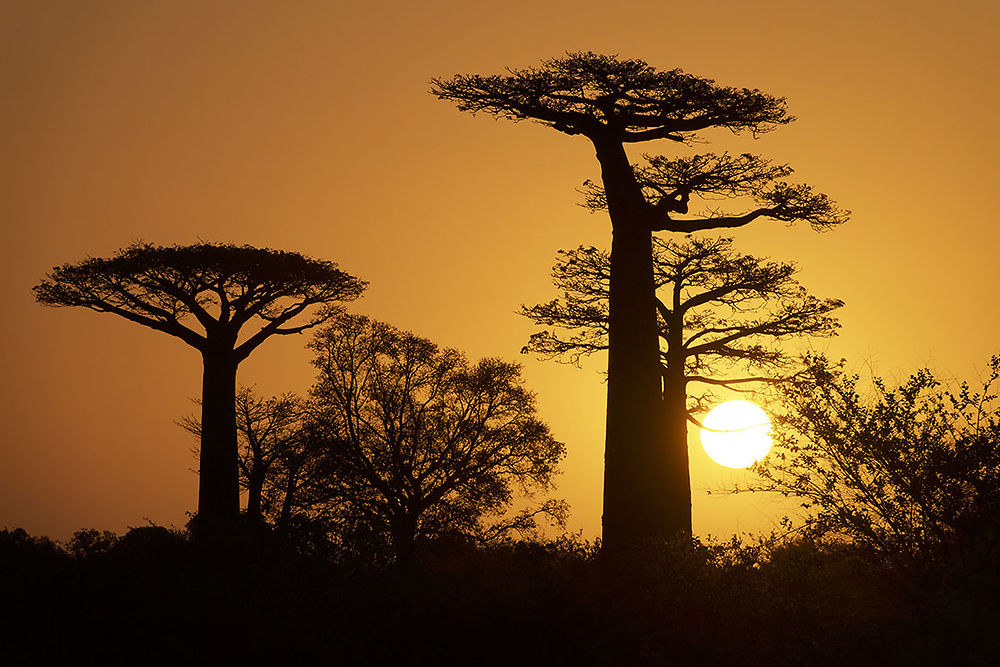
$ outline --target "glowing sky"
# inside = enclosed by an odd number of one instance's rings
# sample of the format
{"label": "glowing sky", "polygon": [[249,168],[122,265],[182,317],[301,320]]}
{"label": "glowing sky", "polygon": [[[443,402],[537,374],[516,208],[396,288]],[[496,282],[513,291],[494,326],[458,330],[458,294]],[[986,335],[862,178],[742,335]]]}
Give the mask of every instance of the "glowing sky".
{"label": "glowing sky", "polygon": [[[30,290],[53,265],[112,252],[136,239],[164,244],[225,240],[288,249],[335,261],[373,285],[354,309],[478,356],[516,357],[532,328],[515,310],[552,297],[548,273],[557,249],[609,242],[609,222],[580,208],[575,188],[600,174],[589,143],[534,125],[471,117],[426,94],[429,78],[463,72],[488,74],[578,49],[618,54],[787,97],[797,122],[757,141],[714,132],[710,149],[758,152],[793,165],[800,177],[855,212],[850,224],[824,235],[765,222],[736,233],[737,249],[801,263],[801,281],[818,296],[844,298],[842,337],[821,348],[895,379],[924,364],[947,374],[972,377],[990,353],[1000,352],[997,277],[998,87],[1000,10],[995,2],[627,2],[205,2],[46,2],[0,2],[0,287],[3,291],[3,439],[0,448],[0,524],[62,539],[81,526],[117,530],[149,520],[180,525],[197,498],[190,436],[174,425],[200,390],[200,361],[194,351],[166,336],[102,314],[34,305]],[[604,389],[596,363],[583,370],[522,358],[543,415],[570,451],[559,487],[573,509],[571,528],[600,533]],[[762,499],[707,496],[704,491],[742,478],[709,462],[691,433],[695,531],[701,534],[767,529],[784,510]],[[304,391],[312,380],[302,337],[267,342],[240,370],[240,380],[265,392]],[[635,147],[631,153],[674,151],[667,142]]]}

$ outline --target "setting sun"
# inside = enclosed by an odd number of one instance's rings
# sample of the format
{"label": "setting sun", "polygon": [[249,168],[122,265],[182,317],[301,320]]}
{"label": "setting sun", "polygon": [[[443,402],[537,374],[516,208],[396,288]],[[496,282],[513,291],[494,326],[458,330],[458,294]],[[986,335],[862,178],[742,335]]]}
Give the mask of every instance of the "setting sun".
{"label": "setting sun", "polygon": [[732,468],[745,468],[762,459],[770,451],[772,443],[770,421],[766,413],[759,407],[751,402],[740,400],[734,400],[722,403],[711,410],[704,420],[701,435],[702,444],[709,457],[717,463]]}

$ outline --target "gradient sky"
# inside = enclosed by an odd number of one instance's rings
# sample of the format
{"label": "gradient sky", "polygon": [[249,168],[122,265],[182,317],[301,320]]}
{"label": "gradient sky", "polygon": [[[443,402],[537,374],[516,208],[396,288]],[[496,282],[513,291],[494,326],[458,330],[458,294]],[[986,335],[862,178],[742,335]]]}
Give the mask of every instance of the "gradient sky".
{"label": "gradient sky", "polygon": [[[83,526],[118,531],[150,521],[181,526],[195,506],[197,484],[191,437],[175,425],[200,391],[200,357],[179,341],[113,317],[79,309],[38,307],[29,291],[53,265],[105,255],[137,239],[163,244],[226,241],[294,250],[333,261],[372,285],[353,309],[478,356],[516,357],[532,328],[515,310],[554,296],[548,274],[557,249],[609,244],[609,222],[580,208],[576,187],[600,174],[590,144],[536,125],[473,117],[427,95],[429,78],[460,73],[494,73],[579,49],[615,54],[785,96],[798,121],[758,140],[711,132],[706,150],[753,151],[793,165],[800,177],[854,212],[851,223],[826,234],[764,221],[735,233],[739,250],[800,263],[800,279],[815,295],[845,299],[841,337],[819,348],[896,380],[920,366],[973,380],[989,354],[999,352],[997,191],[1000,145],[995,117],[1000,104],[1000,5],[992,1],[700,2],[339,2],[29,1],[0,3],[0,269],[3,325],[0,469],[0,524],[62,539]],[[583,370],[520,357],[544,418],[569,449],[559,490],[573,508],[571,527],[592,538],[600,532],[604,393],[599,362]],[[744,479],[709,462],[693,437],[694,530],[701,535],[769,529],[787,508],[771,500],[706,495],[706,490]],[[303,336],[269,341],[241,366],[240,381],[266,393],[306,390],[312,379]],[[675,151],[668,141],[634,147],[631,154]]]}

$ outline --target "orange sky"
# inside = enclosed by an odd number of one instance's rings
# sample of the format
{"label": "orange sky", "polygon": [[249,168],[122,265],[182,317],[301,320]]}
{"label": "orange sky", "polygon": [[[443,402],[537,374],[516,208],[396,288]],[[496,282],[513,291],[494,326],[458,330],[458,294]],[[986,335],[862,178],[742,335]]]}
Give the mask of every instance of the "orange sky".
{"label": "orange sky", "polygon": [[[36,306],[29,291],[54,264],[110,253],[136,239],[163,244],[228,241],[287,249],[334,261],[372,285],[354,309],[475,355],[515,358],[532,329],[514,310],[552,297],[548,274],[556,249],[608,244],[609,222],[581,209],[574,188],[600,174],[589,143],[541,127],[469,117],[426,93],[431,76],[499,71],[579,49],[616,54],[786,96],[798,122],[755,141],[715,132],[710,150],[754,151],[790,163],[801,177],[854,212],[851,223],[824,235],[765,221],[735,234],[739,250],[800,262],[802,282],[818,296],[844,298],[841,338],[821,348],[896,379],[925,364],[943,373],[972,378],[990,354],[999,352],[997,189],[1000,147],[994,115],[1000,104],[1000,10],[994,1],[698,2],[372,2],[69,2],[0,2],[0,272],[3,303],[3,439],[0,448],[0,524],[62,539],[80,527],[117,530],[149,520],[182,526],[197,497],[190,436],[174,425],[200,390],[200,358],[180,342],[105,314]],[[599,535],[605,389],[596,364],[584,370],[521,358],[543,415],[570,451],[559,486],[573,509],[571,528]],[[744,478],[708,462],[692,438],[695,531],[700,534],[769,529],[783,508],[765,500],[707,496],[704,490]],[[240,380],[266,393],[306,390],[312,379],[303,337],[269,341],[241,367]],[[631,155],[675,150],[665,142],[634,148]]]}

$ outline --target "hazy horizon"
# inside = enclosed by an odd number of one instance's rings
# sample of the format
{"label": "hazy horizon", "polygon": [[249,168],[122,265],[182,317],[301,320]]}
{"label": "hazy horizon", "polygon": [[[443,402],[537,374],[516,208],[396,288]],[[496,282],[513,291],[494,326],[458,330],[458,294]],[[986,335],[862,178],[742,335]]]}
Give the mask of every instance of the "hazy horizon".
{"label": "hazy horizon", "polygon": [[[522,362],[528,386],[537,393],[541,416],[569,450],[556,494],[571,503],[570,529],[600,535],[605,390],[597,358],[582,370],[518,354],[534,327],[515,311],[556,296],[548,275],[558,249],[610,245],[609,221],[580,207],[577,187],[601,173],[589,143],[528,122],[515,124],[464,114],[427,94],[429,79],[459,73],[497,73],[577,50],[613,53],[785,97],[796,122],[755,140],[721,131],[705,134],[713,143],[685,148],[662,141],[630,146],[630,155],[716,150],[758,153],[796,168],[795,175],[853,212],[850,223],[826,233],[764,221],[733,232],[737,250],[799,263],[801,283],[817,296],[844,299],[839,338],[815,342],[819,350],[895,380],[927,365],[944,375],[975,380],[997,345],[997,220],[991,204],[1000,140],[990,121],[999,100],[1000,48],[992,34],[1000,13],[995,3],[911,3],[903,14],[890,2],[807,5],[785,1],[752,7],[729,0],[692,6],[634,2],[627,11],[592,2],[477,6],[448,2],[341,7],[331,3],[50,3],[0,3],[3,144],[0,150],[5,347],[2,412],[9,429],[0,454],[0,524],[63,540],[82,527],[120,531],[145,521],[182,526],[197,500],[191,437],[173,422],[193,412],[202,381],[198,354],[168,336],[82,309],[49,309],[35,303],[30,290],[54,265],[112,253],[138,239],[167,246],[204,240],[270,246],[333,261],[372,285],[351,309],[463,351],[470,357],[497,356]],[[705,494],[746,476],[709,462],[691,429],[694,530],[697,535],[769,530],[790,506],[762,499]],[[305,392],[314,376],[303,336],[268,342],[240,367],[239,381],[264,393]]]}

